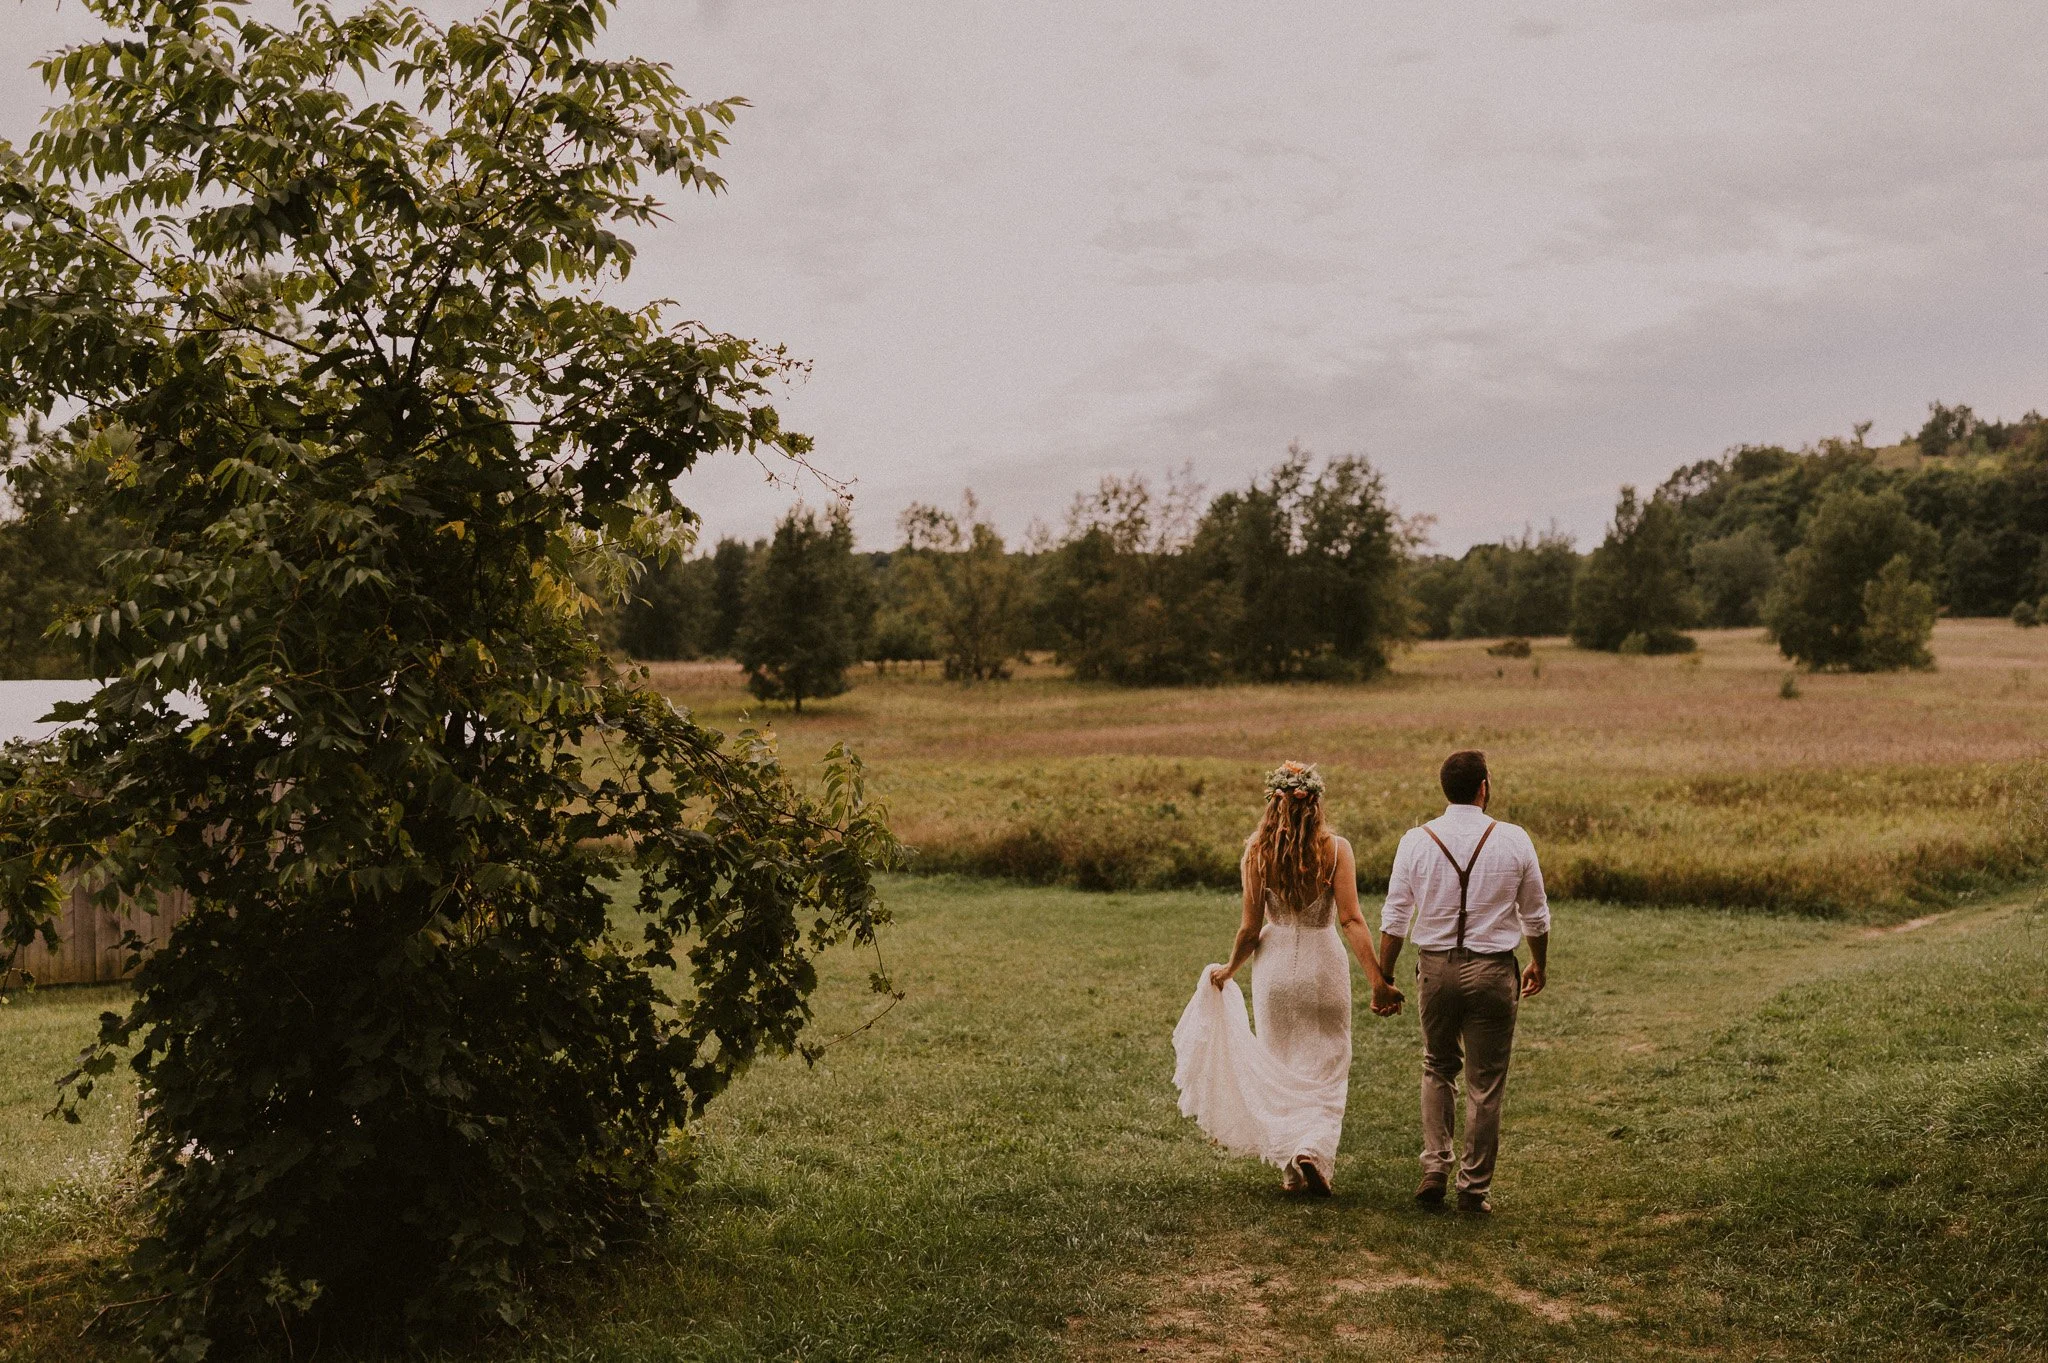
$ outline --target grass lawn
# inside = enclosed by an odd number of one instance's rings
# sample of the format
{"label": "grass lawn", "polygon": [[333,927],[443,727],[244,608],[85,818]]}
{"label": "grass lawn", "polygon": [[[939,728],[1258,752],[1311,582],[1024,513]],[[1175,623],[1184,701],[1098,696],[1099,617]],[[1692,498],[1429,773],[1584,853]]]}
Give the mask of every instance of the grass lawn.
{"label": "grass lawn", "polygon": [[[1479,1224],[1413,1210],[1419,1041],[1412,1012],[1390,1023],[1359,1009],[1352,1096],[1334,1200],[1283,1198],[1274,1172],[1217,1154],[1173,1108],[1169,1032],[1201,965],[1225,951],[1236,909],[1210,891],[1102,895],[935,877],[894,881],[886,951],[910,999],[810,1070],[792,1061],[757,1067],[697,1129],[699,1177],[657,1241],[565,1286],[524,1333],[482,1345],[475,1356],[565,1363],[749,1359],[1373,1359],[1955,1358],[2048,1358],[2048,915],[2036,893],[2006,896],[1891,929],[1789,917],[1559,904],[1551,990],[1524,1010],[1493,1221]],[[0,1012],[0,1359],[114,1357],[77,1330],[115,1289],[92,1264],[117,1241],[122,1091],[78,1128],[43,1121],[48,1079],[89,1031],[105,994],[51,990]],[[837,1034],[866,1016],[865,961],[835,958],[821,993],[820,1028]]]}
{"label": "grass lawn", "polygon": [[1422,644],[1399,657],[1391,675],[1377,683],[1130,690],[1076,684],[1048,666],[1027,667],[1014,681],[968,688],[915,672],[857,673],[851,692],[795,714],[751,700],[733,664],[655,664],[652,681],[717,728],[770,720],[793,758],[806,761],[843,738],[867,758],[921,867],[1094,888],[1229,886],[1263,772],[1286,757],[1322,762],[1333,819],[1357,844],[1365,882],[1382,884],[1401,831],[1442,809],[1434,771],[1452,748],[1482,746],[1492,757],[1498,814],[1529,826],[1543,848],[1553,894],[1614,902],[1743,906],[1894,920],[2037,876],[2048,864],[2041,756],[2048,748],[2048,630],[2020,630],[2004,620],[1942,620],[1933,639],[1936,672],[1795,677],[1797,697],[1780,697],[1789,666],[1759,631],[1702,631],[1695,655],[1629,659],[1538,640],[1530,659],[1492,658],[1483,641]]}

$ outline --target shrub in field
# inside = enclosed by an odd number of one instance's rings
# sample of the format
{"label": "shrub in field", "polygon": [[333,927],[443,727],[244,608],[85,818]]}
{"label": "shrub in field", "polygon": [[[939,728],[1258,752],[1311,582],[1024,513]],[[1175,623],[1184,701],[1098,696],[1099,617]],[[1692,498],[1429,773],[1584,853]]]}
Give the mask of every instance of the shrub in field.
{"label": "shrub in field", "polygon": [[[687,518],[670,486],[706,452],[751,448],[803,453],[765,398],[785,360],[651,308],[621,311],[597,292],[633,258],[618,229],[656,216],[639,180],[664,173],[707,188],[730,104],[692,105],[657,64],[593,57],[602,0],[514,0],[447,30],[383,3],[344,19],[309,3],[283,28],[218,5],[92,0],[88,9],[119,30],[45,64],[65,97],[24,158],[0,146],[0,412],[67,418],[54,443],[106,472],[95,492],[137,539],[108,563],[109,595],[73,620],[106,682],[60,738],[0,769],[0,942],[47,934],[61,884],[83,876],[112,896],[184,890],[194,906],[74,1075],[76,1102],[129,1046],[140,1085],[143,1238],[122,1308],[160,1353],[193,1358],[251,1341],[286,1352],[294,1333],[389,1335],[517,1313],[532,1273],[600,1250],[645,1218],[665,1176],[664,1147],[756,1054],[797,1044],[820,948],[872,934],[879,910],[869,876],[893,846],[843,752],[814,799],[798,792],[760,741],[725,742],[608,670],[589,623],[588,583],[617,582]],[[634,884],[641,941],[610,935],[611,888]],[[687,993],[664,992],[683,955]]]}
{"label": "shrub in field", "polygon": [[2034,602],[2022,601],[2012,609],[2011,618],[2014,624],[2021,628],[2034,628],[2042,623],[2041,613]]}
{"label": "shrub in field", "polygon": [[854,559],[851,523],[842,503],[821,519],[814,509],[798,506],[782,519],[764,551],[754,556],[746,588],[744,616],[735,640],[735,656],[746,670],[749,689],[761,699],[787,699],[800,714],[805,699],[835,696],[847,690],[846,671],[860,659],[874,605],[864,569]]}
{"label": "shrub in field", "polygon": [[1601,546],[1590,556],[1578,579],[1573,604],[1571,638],[1581,647],[1614,651],[1633,635],[1643,636],[1646,651],[1679,651],[1673,640],[1693,615],[1680,523],[1671,503],[1660,497],[1641,500],[1633,487],[1623,487],[1613,521]]}
{"label": "shrub in field", "polygon": [[1878,670],[1919,665],[1934,621],[1931,596],[1914,589],[1930,578],[1939,548],[1937,534],[1911,517],[1898,492],[1867,493],[1844,488],[1820,503],[1799,546],[1786,555],[1785,566],[1765,605],[1764,620],[1785,656],[1814,669]]}

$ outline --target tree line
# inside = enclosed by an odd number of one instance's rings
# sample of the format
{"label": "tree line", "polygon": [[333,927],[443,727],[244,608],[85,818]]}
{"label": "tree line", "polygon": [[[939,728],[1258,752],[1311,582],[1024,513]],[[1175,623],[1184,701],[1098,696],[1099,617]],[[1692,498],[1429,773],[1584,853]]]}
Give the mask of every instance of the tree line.
{"label": "tree line", "polygon": [[[760,696],[795,703],[839,693],[856,664],[929,666],[958,681],[1002,680],[1026,654],[1053,655],[1083,680],[1142,685],[1373,677],[1405,640],[1566,636],[1588,649],[1653,653],[1690,649],[1689,629],[1766,626],[1792,660],[1816,668],[1922,666],[1936,614],[2048,619],[2048,424],[2038,413],[2001,423],[1937,402],[1921,429],[1884,448],[1867,443],[1867,427],[1802,450],[1750,445],[1681,468],[1647,494],[1624,487],[1603,541],[1586,553],[1554,528],[1473,546],[1458,557],[1426,552],[1426,519],[1400,515],[1373,465],[1358,456],[1319,461],[1300,447],[1248,484],[1210,497],[1186,478],[1111,477],[1074,499],[1061,530],[1009,545],[970,491],[954,509],[915,503],[899,516],[896,548],[860,552],[842,507],[796,507],[762,540],[721,539],[703,552],[652,560],[602,626],[613,649],[637,660],[737,658]],[[0,664],[13,676],[66,675],[81,666],[76,644],[44,635],[49,620],[95,595],[97,562],[122,542],[120,527],[87,504],[98,475],[30,442],[6,448],[11,514],[0,527]]]}
{"label": "tree line", "polygon": [[738,657],[760,695],[796,700],[835,693],[853,663],[938,665],[952,679],[999,680],[1024,653],[1051,653],[1082,679],[1137,685],[1374,676],[1402,640],[1566,636],[1587,649],[1652,653],[1691,649],[1688,629],[1766,626],[1792,660],[1814,668],[1879,669],[1927,664],[1926,642],[1937,614],[2048,616],[2048,420],[2034,413],[2008,424],[1937,402],[1921,429],[1884,448],[1867,444],[1867,427],[1803,450],[1751,445],[1679,469],[1647,495],[1625,486],[1603,541],[1586,554],[1556,529],[1474,546],[1458,557],[1423,552],[1425,522],[1400,516],[1368,461],[1353,457],[1319,463],[1298,447],[1265,476],[1208,500],[1184,479],[1109,478],[1073,502],[1063,532],[1011,549],[969,492],[957,512],[916,504],[902,514],[899,548],[859,554],[842,513],[797,509],[763,541],[721,540],[709,553],[656,567],[612,622],[614,644],[637,659]]}

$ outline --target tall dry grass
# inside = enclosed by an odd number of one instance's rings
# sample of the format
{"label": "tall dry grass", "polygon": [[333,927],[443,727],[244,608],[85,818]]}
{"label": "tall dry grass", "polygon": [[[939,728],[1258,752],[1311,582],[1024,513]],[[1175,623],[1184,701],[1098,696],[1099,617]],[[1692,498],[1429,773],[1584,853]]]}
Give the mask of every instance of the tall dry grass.
{"label": "tall dry grass", "polygon": [[1542,640],[1528,659],[1492,659],[1478,641],[1419,645],[1381,683],[1128,691],[1078,685],[1041,665],[1008,682],[968,688],[913,671],[862,677],[853,692],[800,717],[757,707],[727,664],[656,665],[651,680],[713,725],[770,722],[792,758],[806,759],[845,738],[868,758],[921,867],[1106,889],[1235,883],[1237,852],[1259,809],[1261,773],[1288,756],[1322,763],[1334,823],[1354,840],[1368,885],[1382,884],[1401,831],[1441,810],[1435,767],[1454,747],[1486,748],[1495,775],[1496,813],[1531,829],[1555,894],[1644,903],[1688,903],[1812,912],[1894,914],[2008,883],[2048,866],[2041,774],[2048,745],[2048,631],[2020,631],[2003,621],[1942,621],[1935,673],[1801,677],[1797,699],[1780,698],[1785,663],[1755,631],[1704,632],[1697,655],[1625,659]]}

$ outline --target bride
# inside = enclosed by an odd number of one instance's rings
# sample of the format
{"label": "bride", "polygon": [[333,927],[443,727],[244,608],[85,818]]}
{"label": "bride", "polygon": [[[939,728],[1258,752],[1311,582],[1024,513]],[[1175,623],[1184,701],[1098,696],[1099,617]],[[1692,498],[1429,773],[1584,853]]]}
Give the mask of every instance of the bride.
{"label": "bride", "polygon": [[[1322,807],[1323,779],[1313,766],[1289,761],[1267,776],[1264,816],[1248,841],[1241,866],[1243,916],[1228,965],[1206,966],[1174,1033],[1180,1111],[1226,1148],[1281,1167],[1285,1190],[1329,1194],[1345,1107],[1351,1058],[1351,994],[1345,942],[1375,985],[1385,984],[1358,901],[1354,855],[1349,842],[1326,829]],[[1258,1032],[1253,1034],[1234,975],[1256,955],[1252,994]]]}

